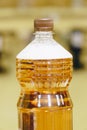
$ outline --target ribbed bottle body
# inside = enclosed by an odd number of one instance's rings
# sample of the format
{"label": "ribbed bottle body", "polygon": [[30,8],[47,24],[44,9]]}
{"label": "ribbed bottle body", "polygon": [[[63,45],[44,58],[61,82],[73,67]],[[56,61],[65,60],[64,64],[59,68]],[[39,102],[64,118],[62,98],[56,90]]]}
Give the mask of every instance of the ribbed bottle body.
{"label": "ribbed bottle body", "polygon": [[72,77],[72,59],[70,58],[64,58],[66,59],[61,59],[45,60],[25,60],[17,59],[16,64],[17,74],[17,78],[19,82],[21,85],[23,91],[51,91],[51,90],[53,91],[59,89],[64,89],[62,88],[66,89],[69,85],[70,81]]}

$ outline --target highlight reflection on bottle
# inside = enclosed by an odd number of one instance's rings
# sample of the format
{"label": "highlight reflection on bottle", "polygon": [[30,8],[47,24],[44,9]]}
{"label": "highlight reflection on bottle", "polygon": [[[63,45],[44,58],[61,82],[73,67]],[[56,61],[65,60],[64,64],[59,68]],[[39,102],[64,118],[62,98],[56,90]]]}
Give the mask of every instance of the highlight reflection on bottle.
{"label": "highlight reflection on bottle", "polygon": [[70,81],[72,77],[72,55],[68,52],[55,41],[54,42],[52,34],[53,26],[53,21],[50,19],[38,19],[34,21],[35,33],[35,38],[23,51],[18,54],[16,60],[17,78],[21,86],[21,93],[17,104],[18,108],[19,129],[22,130],[72,130],[72,102],[69,95],[68,88]]}

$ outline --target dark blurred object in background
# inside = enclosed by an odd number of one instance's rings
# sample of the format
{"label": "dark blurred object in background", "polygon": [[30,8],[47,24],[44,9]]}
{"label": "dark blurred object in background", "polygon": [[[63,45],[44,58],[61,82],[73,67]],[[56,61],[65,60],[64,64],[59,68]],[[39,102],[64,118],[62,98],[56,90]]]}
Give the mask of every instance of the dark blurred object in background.
{"label": "dark blurred object in background", "polygon": [[81,55],[83,48],[84,39],[83,32],[81,29],[75,28],[77,29],[74,29],[70,32],[69,43],[70,50],[73,56],[73,65],[74,69],[77,69],[84,68],[84,66],[82,62],[81,61]]}
{"label": "dark blurred object in background", "polygon": [[4,72],[5,70],[2,64],[2,60],[3,48],[3,38],[1,33],[0,36],[0,73]]}

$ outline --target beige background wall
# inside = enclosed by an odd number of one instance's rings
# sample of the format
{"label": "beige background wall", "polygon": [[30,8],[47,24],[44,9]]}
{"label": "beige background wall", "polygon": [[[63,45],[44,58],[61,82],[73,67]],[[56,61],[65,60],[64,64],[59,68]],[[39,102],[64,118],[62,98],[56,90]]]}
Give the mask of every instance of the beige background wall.
{"label": "beige background wall", "polygon": [[0,7],[17,7],[18,5],[25,4],[27,7],[27,3],[30,7],[30,5],[43,6],[54,5],[61,6],[65,6],[70,5],[70,0],[61,0],[63,1],[55,0],[0,0]]}
{"label": "beige background wall", "polygon": [[[25,6],[27,7],[32,6],[51,6],[66,7],[70,7],[74,5],[75,1],[76,1],[78,5],[79,3],[79,0],[5,0],[0,0],[0,8],[8,7],[12,7]],[[82,6],[87,6],[87,0],[81,0],[80,1],[82,1]]]}
{"label": "beige background wall", "polygon": [[66,6],[66,7],[71,5],[71,1],[73,0],[61,0],[63,1],[59,0],[46,0],[42,1],[40,0],[36,0],[35,2],[38,7],[38,5],[41,6],[39,5],[44,6],[42,5],[48,6],[46,5],[50,6],[48,5],[54,6],[52,5],[57,6],[60,7],[58,6],[62,7]]}

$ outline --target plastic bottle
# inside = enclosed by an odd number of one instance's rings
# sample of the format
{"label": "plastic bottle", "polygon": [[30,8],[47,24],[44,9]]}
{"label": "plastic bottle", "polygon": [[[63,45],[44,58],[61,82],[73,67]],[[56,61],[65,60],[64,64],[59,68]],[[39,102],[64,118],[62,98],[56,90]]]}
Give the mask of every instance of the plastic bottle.
{"label": "plastic bottle", "polygon": [[69,95],[68,88],[70,81],[72,77],[72,55],[67,51],[58,43],[53,39],[53,20],[51,19],[36,19],[34,22],[35,33],[35,37],[33,41],[18,54],[16,58],[16,64],[17,78],[21,86],[21,91],[17,106],[18,108],[18,119],[19,123],[18,124],[19,130],[72,130],[72,102]]}

